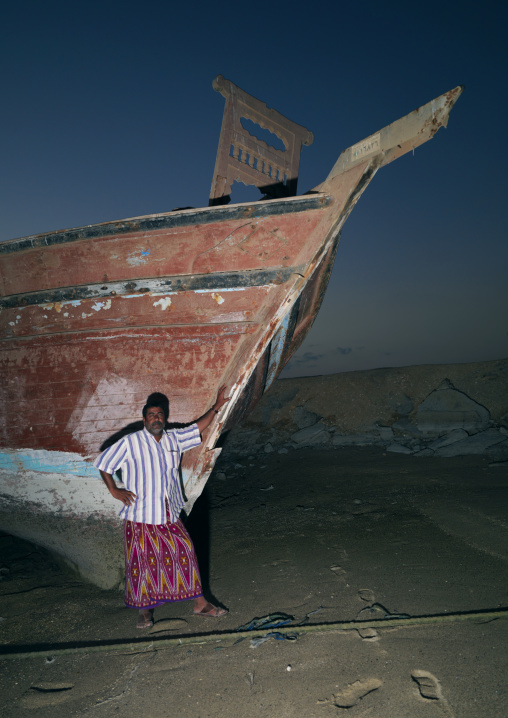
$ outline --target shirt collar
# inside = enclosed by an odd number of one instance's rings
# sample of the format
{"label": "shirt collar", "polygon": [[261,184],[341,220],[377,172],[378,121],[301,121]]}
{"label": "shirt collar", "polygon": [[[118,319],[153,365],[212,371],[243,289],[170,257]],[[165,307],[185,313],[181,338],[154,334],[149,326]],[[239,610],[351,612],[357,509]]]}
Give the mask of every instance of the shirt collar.
{"label": "shirt collar", "polygon": [[163,433],[161,438],[161,442],[157,442],[155,438],[144,426],[142,431],[145,441],[150,442],[150,440],[158,444],[165,440],[167,433],[165,429],[163,429]]}

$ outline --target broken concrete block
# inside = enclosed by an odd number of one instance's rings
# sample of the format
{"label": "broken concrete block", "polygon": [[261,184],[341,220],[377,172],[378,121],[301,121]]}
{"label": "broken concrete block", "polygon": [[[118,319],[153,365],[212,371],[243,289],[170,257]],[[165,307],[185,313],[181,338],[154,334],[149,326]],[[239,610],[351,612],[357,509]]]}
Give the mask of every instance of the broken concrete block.
{"label": "broken concrete block", "polygon": [[292,413],[292,419],[299,429],[303,429],[316,424],[320,417],[315,413],[310,411],[302,406],[297,406]]}
{"label": "broken concrete block", "polygon": [[479,454],[486,452],[493,447],[505,442],[508,446],[508,441],[504,435],[497,429],[491,429],[477,433],[462,440],[442,447],[435,451],[435,456],[451,457],[455,456]]}
{"label": "broken concrete block", "polygon": [[376,431],[378,432],[381,439],[386,441],[390,441],[392,440],[394,436],[394,432],[392,428],[388,426],[378,426],[380,427],[376,427]]}
{"label": "broken concrete block", "polygon": [[386,450],[388,452],[404,454],[409,454],[413,453],[412,449],[409,448],[399,443],[394,442],[387,447]]}
{"label": "broken concrete block", "polygon": [[318,422],[312,426],[304,428],[296,432],[291,436],[291,440],[299,446],[309,445],[324,444],[330,442],[330,434],[326,426],[322,422]]}
{"label": "broken concrete block", "polygon": [[419,405],[416,414],[416,422],[419,429],[425,434],[438,434],[455,429],[463,429],[467,431],[480,431],[489,427],[490,415],[488,410],[462,392],[455,389],[449,380],[446,380]]}
{"label": "broken concrete block", "polygon": [[441,437],[432,442],[428,446],[429,448],[435,451],[443,447],[465,439],[469,436],[468,432],[463,429],[454,429]]}
{"label": "broken concrete block", "polygon": [[408,436],[417,437],[422,437],[422,433],[416,425],[410,419],[404,418],[393,423],[392,427],[396,433]]}

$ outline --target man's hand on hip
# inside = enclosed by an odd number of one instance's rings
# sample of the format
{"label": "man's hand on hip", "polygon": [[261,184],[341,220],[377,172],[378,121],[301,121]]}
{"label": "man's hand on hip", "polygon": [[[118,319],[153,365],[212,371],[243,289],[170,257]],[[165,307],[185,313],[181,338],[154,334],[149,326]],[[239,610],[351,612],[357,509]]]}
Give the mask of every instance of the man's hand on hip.
{"label": "man's hand on hip", "polygon": [[120,500],[127,507],[134,504],[136,498],[136,494],[126,489],[116,487],[110,490],[111,495],[116,499]]}

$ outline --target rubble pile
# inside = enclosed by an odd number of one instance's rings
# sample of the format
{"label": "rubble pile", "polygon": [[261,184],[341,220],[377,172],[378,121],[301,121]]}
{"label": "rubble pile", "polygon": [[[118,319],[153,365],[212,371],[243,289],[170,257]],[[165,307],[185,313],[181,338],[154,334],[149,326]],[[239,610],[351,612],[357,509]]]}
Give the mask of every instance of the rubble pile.
{"label": "rubble pile", "polygon": [[508,461],[508,360],[464,365],[434,365],[355,372],[324,377],[312,377],[277,381],[247,420],[232,432],[227,441],[227,448],[238,453],[270,452],[275,451],[283,453],[303,447],[383,446],[386,451],[423,456],[452,457],[479,453],[499,462]]}

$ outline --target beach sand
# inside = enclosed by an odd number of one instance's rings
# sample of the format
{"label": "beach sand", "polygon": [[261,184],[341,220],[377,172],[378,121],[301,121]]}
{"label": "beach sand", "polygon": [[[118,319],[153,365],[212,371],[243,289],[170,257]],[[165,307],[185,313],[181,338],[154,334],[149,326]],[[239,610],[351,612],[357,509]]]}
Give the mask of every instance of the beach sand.
{"label": "beach sand", "polygon": [[[368,447],[338,450],[304,449],[282,454],[221,458],[207,487],[187,523],[195,542],[208,596],[229,607],[229,615],[218,620],[193,617],[191,603],[167,605],[155,610],[155,626],[149,633],[135,630],[136,613],[124,607],[120,591],[103,591],[67,573],[47,555],[24,541],[1,536],[0,635],[3,651],[40,650],[38,657],[0,660],[0,712],[3,717],[124,716],[199,718],[222,716],[320,718],[338,716],[380,718],[506,718],[508,714],[508,620],[487,617],[467,622],[444,622],[439,616],[468,612],[495,611],[508,606],[508,466],[490,466],[486,457],[424,458],[385,453],[379,448]],[[161,648],[157,641],[174,636],[231,631],[251,620],[281,611],[309,624],[380,618],[388,614],[433,615],[437,620],[425,625],[404,626],[403,621],[377,629],[325,630],[298,634],[294,640],[269,639],[254,647],[249,640],[196,638],[194,643]],[[104,643],[153,638],[153,645],[71,655],[59,654],[57,647],[97,641]]]}

